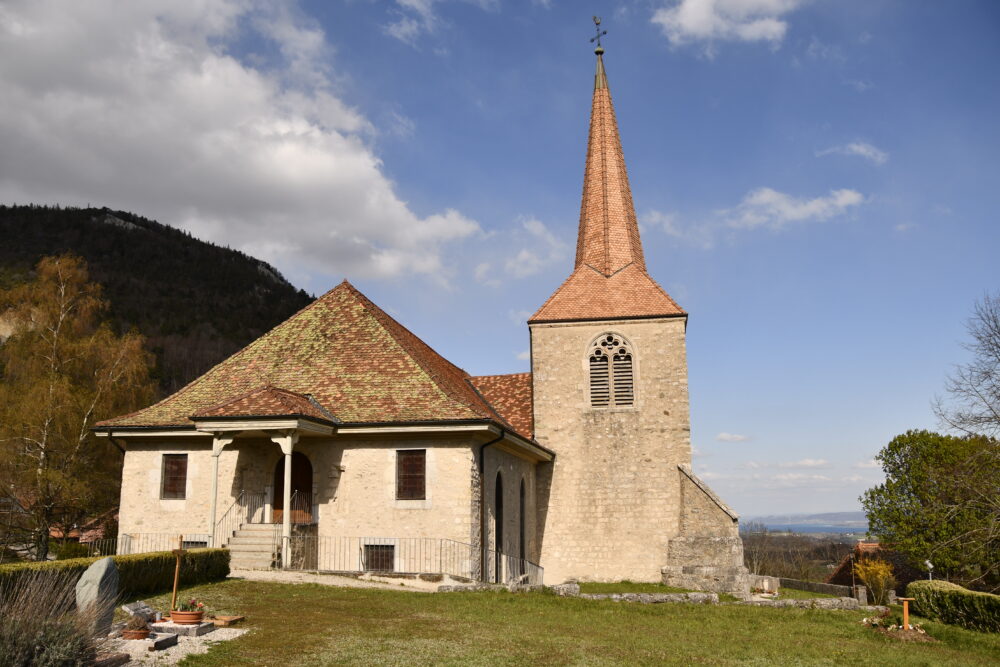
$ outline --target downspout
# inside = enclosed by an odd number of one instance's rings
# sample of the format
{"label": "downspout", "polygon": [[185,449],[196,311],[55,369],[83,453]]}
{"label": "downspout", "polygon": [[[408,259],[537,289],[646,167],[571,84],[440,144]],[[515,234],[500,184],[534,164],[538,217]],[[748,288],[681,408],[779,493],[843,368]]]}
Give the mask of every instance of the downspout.
{"label": "downspout", "polygon": [[478,461],[480,488],[480,540],[481,580],[486,582],[486,577],[487,557],[486,559],[487,545],[486,512],[485,508],[486,504],[485,489],[485,462],[484,453],[486,448],[504,439],[506,432],[502,427],[498,437],[485,443],[480,446]]}
{"label": "downspout", "polygon": [[115,447],[119,449],[122,455],[124,456],[126,452],[125,448],[116,441],[111,430],[108,433],[108,439]]}

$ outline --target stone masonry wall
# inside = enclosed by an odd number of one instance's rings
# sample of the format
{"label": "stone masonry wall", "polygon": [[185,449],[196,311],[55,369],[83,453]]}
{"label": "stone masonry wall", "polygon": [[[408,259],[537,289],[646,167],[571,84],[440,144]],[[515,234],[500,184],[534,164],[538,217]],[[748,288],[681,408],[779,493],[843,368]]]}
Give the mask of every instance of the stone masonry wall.
{"label": "stone masonry wall", "polygon": [[[678,534],[681,501],[677,465],[690,463],[690,435],[684,319],[666,319],[530,325],[534,388],[536,440],[556,452],[555,463],[539,469],[539,528],[546,583],[558,583],[566,579],[658,581],[670,538]],[[631,343],[634,358],[635,404],[630,408],[600,409],[590,408],[588,358],[592,340],[607,332],[617,333]]]}

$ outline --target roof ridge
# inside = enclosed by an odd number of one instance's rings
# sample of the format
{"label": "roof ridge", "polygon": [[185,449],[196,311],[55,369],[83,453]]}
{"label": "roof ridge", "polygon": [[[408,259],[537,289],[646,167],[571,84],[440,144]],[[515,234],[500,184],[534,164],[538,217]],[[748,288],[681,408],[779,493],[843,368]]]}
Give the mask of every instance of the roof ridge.
{"label": "roof ridge", "polygon": [[262,341],[270,336],[275,331],[285,326],[303,313],[315,307],[336,291],[345,286],[353,289],[352,285],[345,279],[340,283],[301,308],[283,321],[277,324],[242,348],[210,367],[176,391],[169,394],[158,401],[141,409],[122,415],[117,416],[95,423],[96,427],[112,421],[117,421],[134,416],[142,412],[153,409],[168,401],[175,400],[190,390],[204,377],[238,356],[248,354],[253,349],[260,346]]}
{"label": "roof ridge", "polygon": [[[418,365],[442,394],[461,403],[473,411],[487,418],[491,418],[490,414],[484,414],[483,405],[476,405],[476,401],[470,401],[468,396],[462,396],[451,387],[447,386],[451,383],[434,369],[430,367],[422,357],[424,352],[428,352],[445,363],[449,369],[460,375],[459,379],[464,380],[470,377],[466,371],[447,359],[419,337],[348,283],[348,287],[361,302],[365,308],[383,327],[393,340],[398,344],[411,360]],[[415,342],[427,349],[421,351],[415,350],[411,344]],[[484,399],[482,403],[488,408],[485,412],[493,412],[492,408]],[[393,326],[386,326],[382,319],[388,320]],[[400,331],[406,336],[398,336]],[[474,395],[479,396],[474,390]]]}
{"label": "roof ridge", "polygon": [[481,379],[490,378],[509,377],[519,375],[531,375],[531,371],[525,371],[521,372],[498,374],[481,375],[475,376],[470,376],[471,379]]}

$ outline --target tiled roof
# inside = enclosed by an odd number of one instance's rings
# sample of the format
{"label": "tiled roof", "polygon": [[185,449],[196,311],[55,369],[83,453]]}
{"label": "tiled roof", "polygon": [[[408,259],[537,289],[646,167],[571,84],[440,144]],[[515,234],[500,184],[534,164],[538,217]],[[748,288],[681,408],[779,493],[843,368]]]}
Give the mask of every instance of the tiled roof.
{"label": "tiled roof", "polygon": [[632,264],[608,278],[587,266],[579,267],[539,309],[528,321],[533,322],[615,319],[645,317],[682,316],[686,313],[646,272]]}
{"label": "tiled roof", "polygon": [[[467,380],[469,374],[446,360],[345,281],[302,310],[174,394],[146,409],[99,423],[96,427],[194,426],[189,417],[206,411],[235,409],[252,396],[258,402],[291,400],[289,395],[310,396],[343,423],[380,423],[467,420],[502,420]],[[260,390],[281,387],[282,399]]]}
{"label": "tiled roof", "polygon": [[292,392],[275,387],[267,386],[241,395],[200,411],[191,419],[200,419],[216,417],[303,416],[326,421],[336,421],[335,417],[307,395]]}
{"label": "tiled roof", "polygon": [[521,435],[529,438],[533,438],[533,401],[531,373],[519,373],[515,374],[470,377],[470,382],[509,424]]}
{"label": "tiled roof", "polygon": [[683,316],[684,312],[647,273],[634,207],[613,106],[600,50],[598,56],[574,271],[528,322],[612,319],[632,317]]}

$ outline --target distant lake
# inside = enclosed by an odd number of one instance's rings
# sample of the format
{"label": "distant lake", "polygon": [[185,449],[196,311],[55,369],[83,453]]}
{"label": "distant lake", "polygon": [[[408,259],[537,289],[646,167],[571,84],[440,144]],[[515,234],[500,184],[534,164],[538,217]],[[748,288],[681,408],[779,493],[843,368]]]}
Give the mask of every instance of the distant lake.
{"label": "distant lake", "polygon": [[813,533],[854,533],[860,535],[864,535],[867,531],[867,525],[844,525],[809,523],[794,523],[790,524],[767,524],[768,530],[778,532]]}

